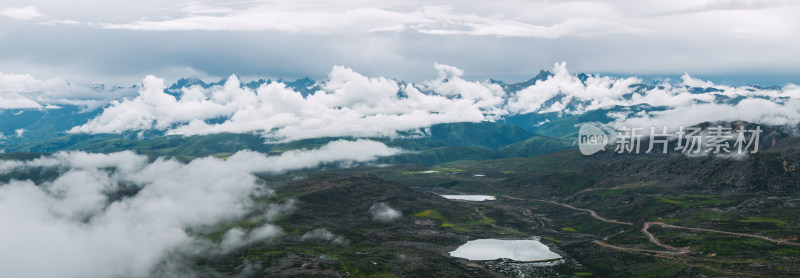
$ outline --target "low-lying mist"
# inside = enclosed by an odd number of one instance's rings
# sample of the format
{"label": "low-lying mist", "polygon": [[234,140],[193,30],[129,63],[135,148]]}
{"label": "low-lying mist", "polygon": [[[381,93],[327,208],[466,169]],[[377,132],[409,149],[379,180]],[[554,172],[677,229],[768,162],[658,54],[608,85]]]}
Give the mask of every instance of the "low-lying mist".
{"label": "low-lying mist", "polygon": [[[255,174],[276,173],[318,166],[323,163],[362,162],[401,152],[380,143],[366,140],[342,141],[330,142],[318,149],[288,151],[276,157],[249,151],[241,151],[224,160],[213,157],[199,158],[185,164],[172,159],[159,158],[151,162],[146,157],[129,151],[107,154],[76,152],[62,152],[27,161],[0,161],[0,175],[33,168],[54,170],[59,174],[54,179],[45,181],[12,180],[0,186],[0,277],[150,277],[156,265],[180,265],[170,261],[177,254],[191,254],[229,251],[245,244],[267,239],[280,240],[281,228],[269,223],[275,217],[288,214],[295,207],[293,201],[256,207],[252,198],[273,194],[272,190],[259,182]],[[217,243],[196,235],[191,232],[236,219],[253,210],[263,213],[264,224],[251,230],[231,229]]]}

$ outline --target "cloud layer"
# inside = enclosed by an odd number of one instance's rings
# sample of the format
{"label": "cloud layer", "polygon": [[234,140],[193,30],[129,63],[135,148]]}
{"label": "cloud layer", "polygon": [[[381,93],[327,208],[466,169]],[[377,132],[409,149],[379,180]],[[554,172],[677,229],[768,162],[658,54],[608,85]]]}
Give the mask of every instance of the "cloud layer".
{"label": "cloud layer", "polygon": [[31,20],[37,18],[42,18],[47,16],[43,14],[35,7],[31,6],[26,6],[24,7],[12,7],[0,8],[0,16],[4,16],[16,19],[23,20]]}
{"label": "cloud layer", "polygon": [[384,202],[376,202],[369,208],[369,212],[372,216],[374,220],[381,222],[390,222],[398,219],[403,216],[400,211],[393,208]]}
{"label": "cloud layer", "polygon": [[94,81],[116,78],[134,79],[149,74],[168,77],[182,69],[185,76],[191,69],[215,75],[237,74],[251,76],[269,73],[283,78],[322,77],[333,64],[346,64],[368,75],[383,75],[418,81],[434,61],[454,64],[482,78],[517,78],[560,60],[574,61],[575,70],[632,74],[666,74],[685,71],[716,76],[736,74],[764,82],[788,80],[796,82],[800,59],[794,52],[800,45],[797,14],[800,10],[798,2],[778,0],[719,1],[715,0],[637,1],[585,1],[511,0],[500,3],[480,1],[381,1],[362,0],[329,2],[314,0],[286,1],[145,0],[104,2],[78,0],[67,3],[44,0],[6,0],[0,7],[8,15],[30,20],[20,20],[0,15],[0,62],[2,71],[30,73],[39,76],[71,75]]}
{"label": "cloud layer", "polygon": [[502,15],[484,16],[473,13],[457,12],[450,6],[422,5],[410,11],[396,7],[377,5],[362,7],[345,4],[337,7],[282,2],[257,5],[242,9],[216,8],[196,3],[183,7],[184,15],[177,18],[161,20],[141,20],[129,23],[102,25],[108,29],[149,30],[163,31],[172,30],[236,31],[273,31],[321,34],[361,32],[367,33],[378,32],[414,31],[425,34],[549,38],[556,38],[564,36],[585,36],[603,34],[634,34],[646,32],[645,30],[624,25],[609,19],[596,18],[570,18],[554,24],[539,24],[517,17],[509,17]]}
{"label": "cloud layer", "polygon": [[30,95],[34,92],[50,91],[67,87],[66,81],[56,79],[50,80],[39,80],[30,75],[16,74],[7,74],[0,71],[0,109],[40,108],[44,107],[36,99],[37,95]]}
{"label": "cloud layer", "polygon": [[[240,133],[258,131],[266,132],[270,138],[290,140],[329,136],[393,136],[397,131],[429,126],[438,123],[485,120],[500,112],[495,109],[502,103],[503,89],[495,84],[467,81],[460,78],[462,72],[450,66],[436,65],[440,73],[439,78],[418,86],[403,84],[387,78],[369,78],[343,67],[334,67],[326,81],[320,84],[318,91],[306,97],[280,83],[272,83],[253,90],[241,86],[239,79],[232,75],[224,85],[206,89],[198,87],[183,88],[180,98],[164,93],[165,85],[163,80],[150,76],[144,79],[144,88],[136,98],[112,103],[101,115],[84,125],[73,128],[70,132],[103,133],[119,133],[127,130],[162,129],[169,134],[182,134],[187,135],[226,132]],[[205,121],[221,117],[228,119],[222,123],[209,123]]]}
{"label": "cloud layer", "polygon": [[76,133],[117,133],[140,130],[159,130],[169,134],[193,135],[226,132],[239,133],[258,132],[275,141],[323,137],[351,136],[356,137],[397,136],[399,131],[415,130],[440,123],[494,121],[504,116],[534,113],[578,114],[593,110],[615,106],[647,105],[664,107],[665,111],[644,115],[614,114],[618,124],[653,124],[657,122],[690,125],[705,121],[742,120],[772,124],[789,124],[800,122],[799,108],[800,87],[789,83],[781,88],[739,87],[719,85],[684,74],[679,82],[670,80],[648,84],[636,77],[619,78],[607,76],[570,74],[565,63],[556,63],[550,75],[517,90],[492,82],[478,82],[463,80],[463,70],[448,65],[436,64],[437,78],[416,85],[382,77],[367,77],[342,66],[334,67],[327,80],[314,84],[312,93],[306,96],[278,82],[263,85],[255,90],[245,87],[236,76],[230,76],[225,84],[206,89],[198,86],[182,88],[177,96],[165,92],[166,85],[162,79],[151,76],[144,78],[144,86],[136,98],[114,102],[95,118],[69,131]]}
{"label": "cloud layer", "polygon": [[0,109],[28,109],[55,108],[59,105],[75,105],[96,108],[107,104],[111,99],[120,97],[136,92],[136,88],[115,87],[109,88],[99,87],[95,84],[72,84],[63,78],[57,78],[42,80],[28,74],[16,74],[0,72]]}
{"label": "cloud layer", "polygon": [[[147,277],[155,266],[176,252],[199,252],[212,245],[218,250],[229,250],[248,243],[281,235],[281,229],[268,223],[248,231],[237,229],[229,230],[220,243],[213,243],[190,235],[187,230],[197,230],[242,216],[254,208],[250,197],[271,194],[271,190],[258,183],[254,173],[274,173],[339,161],[365,161],[399,152],[380,143],[363,141],[335,141],[315,150],[289,151],[280,156],[271,156],[245,151],[237,153],[226,160],[211,157],[198,159],[186,164],[164,158],[149,162],[147,158],[127,151],[109,154],[94,154],[79,152],[61,153],[28,161],[0,161],[0,174],[30,171],[58,172],[54,179],[38,181],[24,180],[0,184],[0,234],[0,277]],[[279,214],[291,211],[293,205],[288,203],[280,206],[269,206],[262,210],[265,222]]]}

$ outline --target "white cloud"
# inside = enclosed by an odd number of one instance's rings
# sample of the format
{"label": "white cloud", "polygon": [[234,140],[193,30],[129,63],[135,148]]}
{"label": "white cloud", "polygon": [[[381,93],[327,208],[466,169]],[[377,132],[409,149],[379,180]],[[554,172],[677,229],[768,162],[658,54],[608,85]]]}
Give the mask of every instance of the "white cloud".
{"label": "white cloud", "polygon": [[795,125],[800,123],[800,99],[790,99],[783,103],[778,103],[768,100],[756,98],[742,100],[736,104],[700,103],[674,107],[663,111],[655,111],[640,115],[621,115],[611,123],[614,127],[661,127],[666,126],[671,129],[676,129],[680,126],[691,126],[702,122],[733,121],[744,121],[774,125]]}
{"label": "white cloud", "polygon": [[0,109],[11,109],[34,108],[42,108],[42,105],[35,101],[27,98],[18,94],[2,94],[0,97]]}
{"label": "white cloud", "polygon": [[661,14],[672,14],[695,13],[701,13],[717,11],[744,10],[755,10],[779,7],[798,4],[797,2],[789,0],[713,0],[709,1],[698,1],[690,6],[674,10],[666,11]]}
{"label": "white cloud", "polygon": [[334,234],[324,228],[317,228],[306,233],[301,236],[299,240],[306,241],[328,241],[335,244],[346,244],[349,242],[344,237]]}
{"label": "white cloud", "polygon": [[533,24],[524,21],[494,17],[483,17],[472,14],[467,15],[453,14],[446,8],[427,8],[425,13],[434,23],[427,25],[421,25],[415,29],[421,33],[437,35],[461,35],[484,36],[515,37],[527,37],[553,39],[570,36],[585,37],[604,35],[633,35],[646,34],[648,30],[622,24],[609,19],[595,17],[577,18],[565,18],[560,22],[549,25]]}
{"label": "white cloud", "polygon": [[[150,18],[125,22],[100,24],[103,28],[114,29],[167,31],[172,30],[237,31],[272,31],[313,34],[365,33],[378,32],[417,32],[422,34],[509,37],[523,37],[553,39],[565,37],[604,37],[618,35],[632,35],[646,37],[651,35],[676,34],[687,31],[682,24],[671,24],[675,15],[689,17],[694,21],[713,16],[721,20],[735,22],[743,17],[724,14],[730,11],[742,12],[746,16],[759,17],[759,12],[772,8],[797,7],[792,1],[675,1],[668,6],[653,0],[635,4],[625,2],[577,1],[562,2],[552,1],[508,1],[502,4],[464,1],[458,3],[440,4],[420,1],[402,2],[355,1],[332,4],[315,1],[272,1],[241,6],[222,6],[211,3],[193,2],[181,7],[182,13],[159,19]],[[717,34],[730,30],[731,25],[712,25]],[[757,29],[768,24],[763,21],[749,25]]]}
{"label": "white cloud", "polygon": [[229,230],[224,234],[220,243],[219,244],[219,248],[221,248],[222,253],[229,252],[250,243],[267,239],[275,238],[284,234],[281,228],[271,224],[266,224],[256,228],[249,232],[246,231],[240,228],[234,228]]}
{"label": "white cloud", "polygon": [[33,108],[39,108],[43,107],[40,103],[31,98],[31,96],[26,96],[25,93],[36,90],[40,90],[44,88],[52,87],[58,82],[54,80],[48,81],[39,80],[30,75],[8,74],[0,72],[0,109]]}
{"label": "white cloud", "polygon": [[[538,81],[533,85],[517,92],[507,106],[512,113],[550,112],[579,113],[594,109],[616,105],[627,105],[636,104],[625,100],[623,96],[635,91],[629,86],[643,82],[638,78],[633,77],[625,78],[615,78],[604,76],[589,76],[585,81],[581,81],[577,76],[570,74],[566,67],[566,62],[556,63],[552,71],[553,76],[543,81]],[[587,106],[572,108],[567,107],[571,101],[589,102]],[[564,96],[558,100],[552,101],[559,96]]]}
{"label": "white cloud", "polygon": [[16,19],[23,20],[31,20],[36,18],[47,17],[47,16],[40,12],[36,7],[30,6],[23,7],[14,7],[0,8],[0,16],[4,16]]}
{"label": "white cloud", "polygon": [[[789,100],[800,98],[800,89],[792,83],[778,89],[765,89],[747,86],[736,87],[716,84],[684,74],[680,82],[667,81],[657,84],[643,84],[642,80],[636,77],[620,78],[596,75],[586,76],[582,79],[568,71],[565,63],[557,63],[552,70],[553,76],[515,92],[505,92],[500,85],[488,82],[475,82],[462,79],[464,72],[456,67],[440,64],[433,65],[439,74],[435,79],[417,84],[406,84],[382,77],[372,78],[364,76],[344,67],[334,67],[327,80],[318,83],[319,90],[305,97],[281,83],[273,83],[254,90],[243,87],[236,76],[231,76],[224,85],[205,89],[200,87],[182,88],[180,98],[164,93],[165,84],[163,80],[148,75],[138,97],[114,102],[98,116],[87,123],[73,128],[70,132],[95,133],[120,133],[125,131],[155,129],[171,134],[193,135],[226,132],[239,133],[258,132],[275,141],[288,141],[307,138],[347,136],[359,137],[396,136],[397,132],[427,127],[440,123],[492,121],[504,115],[556,112],[566,114],[577,114],[601,108],[644,104],[679,109],[706,103],[726,104],[726,99],[759,98],[779,107],[791,108]],[[763,119],[776,119],[768,112],[748,105],[749,119],[761,114]],[[227,119],[220,123],[209,123],[205,120],[221,118]],[[712,119],[723,114],[716,114],[705,118]],[[696,89],[709,90],[698,93]]]}
{"label": "white cloud", "polygon": [[65,84],[65,81],[59,79],[43,80],[38,79],[28,74],[16,74],[0,72],[0,93],[21,92],[28,92],[47,89],[57,88]]}
{"label": "white cloud", "polygon": [[108,91],[98,92],[91,90],[88,85],[84,84],[75,85],[62,78],[44,79],[39,79],[29,74],[17,74],[0,72],[0,109],[47,108],[55,108],[58,104],[84,106],[94,108],[103,105],[113,98],[123,96],[133,88],[128,88],[114,89],[113,93]]}
{"label": "white cloud", "polygon": [[79,21],[67,19],[62,19],[64,20],[51,20],[40,23],[40,24],[47,25],[77,25],[84,24],[84,23]]}
{"label": "white cloud", "polygon": [[374,2],[361,6],[356,6],[345,4],[336,7],[319,3],[314,5],[285,2],[276,2],[239,9],[220,7],[210,7],[196,2],[184,8],[185,14],[176,18],[160,20],[141,20],[129,23],[105,24],[103,28],[114,29],[147,30],[165,31],[171,30],[242,31],[275,31],[320,34],[360,32],[364,33],[394,31],[415,31],[426,34],[550,38],[556,38],[564,36],[590,36],[604,34],[635,34],[645,32],[639,28],[630,27],[612,20],[593,17],[577,18],[563,18],[561,22],[554,24],[536,24],[517,17],[507,17],[503,14],[481,15],[470,12],[458,12],[451,6],[433,6],[420,4],[410,10],[407,4],[399,7],[395,4],[386,4]]}
{"label": "white cloud", "polygon": [[[92,154],[80,152],[58,153],[52,156],[26,161],[0,161],[0,173],[44,169],[60,172],[53,181],[12,181],[0,185],[0,244],[0,277],[148,277],[154,266],[165,259],[169,252],[203,252],[211,243],[186,232],[191,228],[201,231],[206,227],[242,217],[251,209],[252,196],[271,194],[271,190],[258,183],[254,173],[271,173],[316,166],[320,163],[342,161],[367,161],[382,155],[390,155],[398,152],[376,141],[334,141],[319,149],[290,151],[280,156],[269,156],[247,151],[238,152],[226,160],[211,157],[198,159],[186,164],[167,159],[158,159],[150,163],[147,158],[128,151],[109,154]],[[280,228],[268,223],[248,231],[237,229],[229,230],[217,247],[222,250],[229,250],[248,243],[281,235]],[[264,219],[270,222],[277,214],[290,212],[294,205],[288,203],[278,206],[270,206],[263,211]],[[123,186],[133,186],[141,189],[134,196],[114,196]]]}
{"label": "white cloud", "polygon": [[[483,114],[503,113],[495,109],[502,101],[503,91],[498,85],[480,82],[465,81],[444,66],[438,64],[436,68],[442,72],[439,79],[420,85],[422,90],[431,90],[433,94],[420,91],[415,85],[404,85],[386,78],[369,78],[343,67],[334,67],[326,81],[320,84],[322,89],[304,98],[301,94],[285,87],[283,83],[273,83],[254,90],[241,87],[238,78],[232,75],[224,85],[207,89],[198,87],[184,88],[180,100],[163,92],[165,85],[163,80],[150,76],[144,79],[144,87],[139,96],[133,99],[113,102],[104,112],[84,125],[73,128],[70,132],[101,133],[118,133],[128,130],[151,129],[165,130],[170,134],[204,134],[224,132],[242,133],[264,131],[273,139],[286,140],[332,136],[395,136],[397,131],[425,127],[438,123],[465,121],[477,122],[488,118]],[[230,118],[222,123],[210,124],[203,121],[223,116]],[[406,94],[402,98],[398,93]]]}
{"label": "white cloud", "polygon": [[402,213],[398,210],[394,209],[387,204],[383,202],[377,202],[372,205],[369,209],[369,211],[372,216],[374,220],[382,222],[390,222],[398,219],[402,217]]}
{"label": "white cloud", "polygon": [[[634,85],[644,85],[642,80],[634,77],[624,78],[616,78],[605,76],[588,76],[584,82],[568,72],[565,63],[555,64],[552,77],[521,90],[512,97],[507,106],[511,114],[554,112],[576,114],[611,106],[630,106],[642,104],[666,107],[665,111],[652,112],[642,119],[634,119],[643,115],[625,115],[615,122],[616,125],[630,124],[648,126],[654,124],[691,125],[706,121],[726,121],[741,120],[780,125],[800,122],[797,112],[800,93],[796,85],[789,84],[778,89],[764,89],[748,86],[736,87],[716,84],[695,78],[687,74],[682,75],[680,83],[664,82],[652,84],[650,88],[637,90]],[[735,104],[726,104],[725,98],[731,99],[744,98]],[[692,92],[692,88],[703,89],[714,89],[707,92]]]}
{"label": "white cloud", "polygon": [[[31,22],[16,21],[5,27],[13,31],[4,32],[1,57],[5,70],[24,72],[60,70],[86,76],[111,75],[117,78],[156,73],[166,68],[193,66],[216,75],[234,72],[252,76],[265,73],[294,77],[304,73],[317,76],[325,71],[325,65],[346,63],[368,74],[380,74],[411,79],[433,61],[453,63],[483,76],[496,78],[519,77],[554,61],[569,60],[582,71],[646,74],[668,74],[687,71],[697,74],[750,74],[762,80],[796,76],[800,58],[792,53],[800,46],[798,34],[800,5],[793,1],[720,1],[698,0],[587,1],[509,0],[501,3],[481,1],[345,1],[329,2],[314,0],[241,1],[177,0],[106,1],[77,0],[72,2],[7,0],[5,6],[33,5],[48,13],[48,18]],[[178,31],[172,34],[161,32],[128,32],[132,29]],[[215,63],[199,63],[192,57],[203,57]],[[185,30],[217,30],[221,32],[189,32]],[[117,28],[122,30],[87,30],[95,28]],[[173,38],[170,45],[160,43],[166,38]],[[191,55],[175,55],[178,49]],[[49,57],[45,59],[28,59],[24,57]],[[46,27],[39,23],[59,26]]]}

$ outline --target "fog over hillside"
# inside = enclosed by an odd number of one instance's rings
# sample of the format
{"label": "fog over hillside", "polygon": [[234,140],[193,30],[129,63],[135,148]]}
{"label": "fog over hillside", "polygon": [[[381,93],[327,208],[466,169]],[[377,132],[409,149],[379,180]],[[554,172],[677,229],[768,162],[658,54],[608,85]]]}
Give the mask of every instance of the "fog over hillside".
{"label": "fog over hillside", "polygon": [[[186,164],[169,159],[150,161],[145,157],[129,152],[98,154],[79,152],[65,152],[28,161],[0,161],[0,176],[15,172],[46,172],[51,174],[31,180],[11,180],[0,187],[0,225],[3,231],[0,243],[7,248],[0,249],[0,268],[4,275],[16,277],[44,277],[48,276],[75,277],[148,276],[159,262],[178,260],[181,256],[229,251],[251,242],[280,237],[283,233],[280,227],[270,224],[273,219],[291,213],[294,208],[294,200],[255,207],[252,199],[273,195],[273,190],[257,181],[255,174],[270,174],[318,166],[322,163],[371,161],[378,157],[396,154],[400,151],[372,141],[335,141],[315,150],[287,152],[279,156],[270,157],[254,152],[239,152],[224,160],[211,157],[198,159]],[[218,243],[200,239],[190,231],[204,232],[215,225],[224,225],[252,210],[262,213],[263,225],[248,231],[230,229]],[[36,267],[43,262],[48,262],[47,267]]]}

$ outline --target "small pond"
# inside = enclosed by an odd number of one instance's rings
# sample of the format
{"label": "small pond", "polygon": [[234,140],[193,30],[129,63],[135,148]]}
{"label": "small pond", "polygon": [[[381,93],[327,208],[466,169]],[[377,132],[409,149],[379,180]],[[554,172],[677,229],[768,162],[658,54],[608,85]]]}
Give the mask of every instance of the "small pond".
{"label": "small pond", "polygon": [[467,242],[450,253],[451,256],[456,257],[479,261],[494,260],[504,258],[522,262],[553,260],[562,258],[561,256],[551,251],[549,247],[537,240],[510,240],[488,239],[480,239]]}
{"label": "small pond", "polygon": [[439,195],[447,199],[459,200],[476,201],[480,201],[495,200],[496,198],[495,196],[487,195]]}

